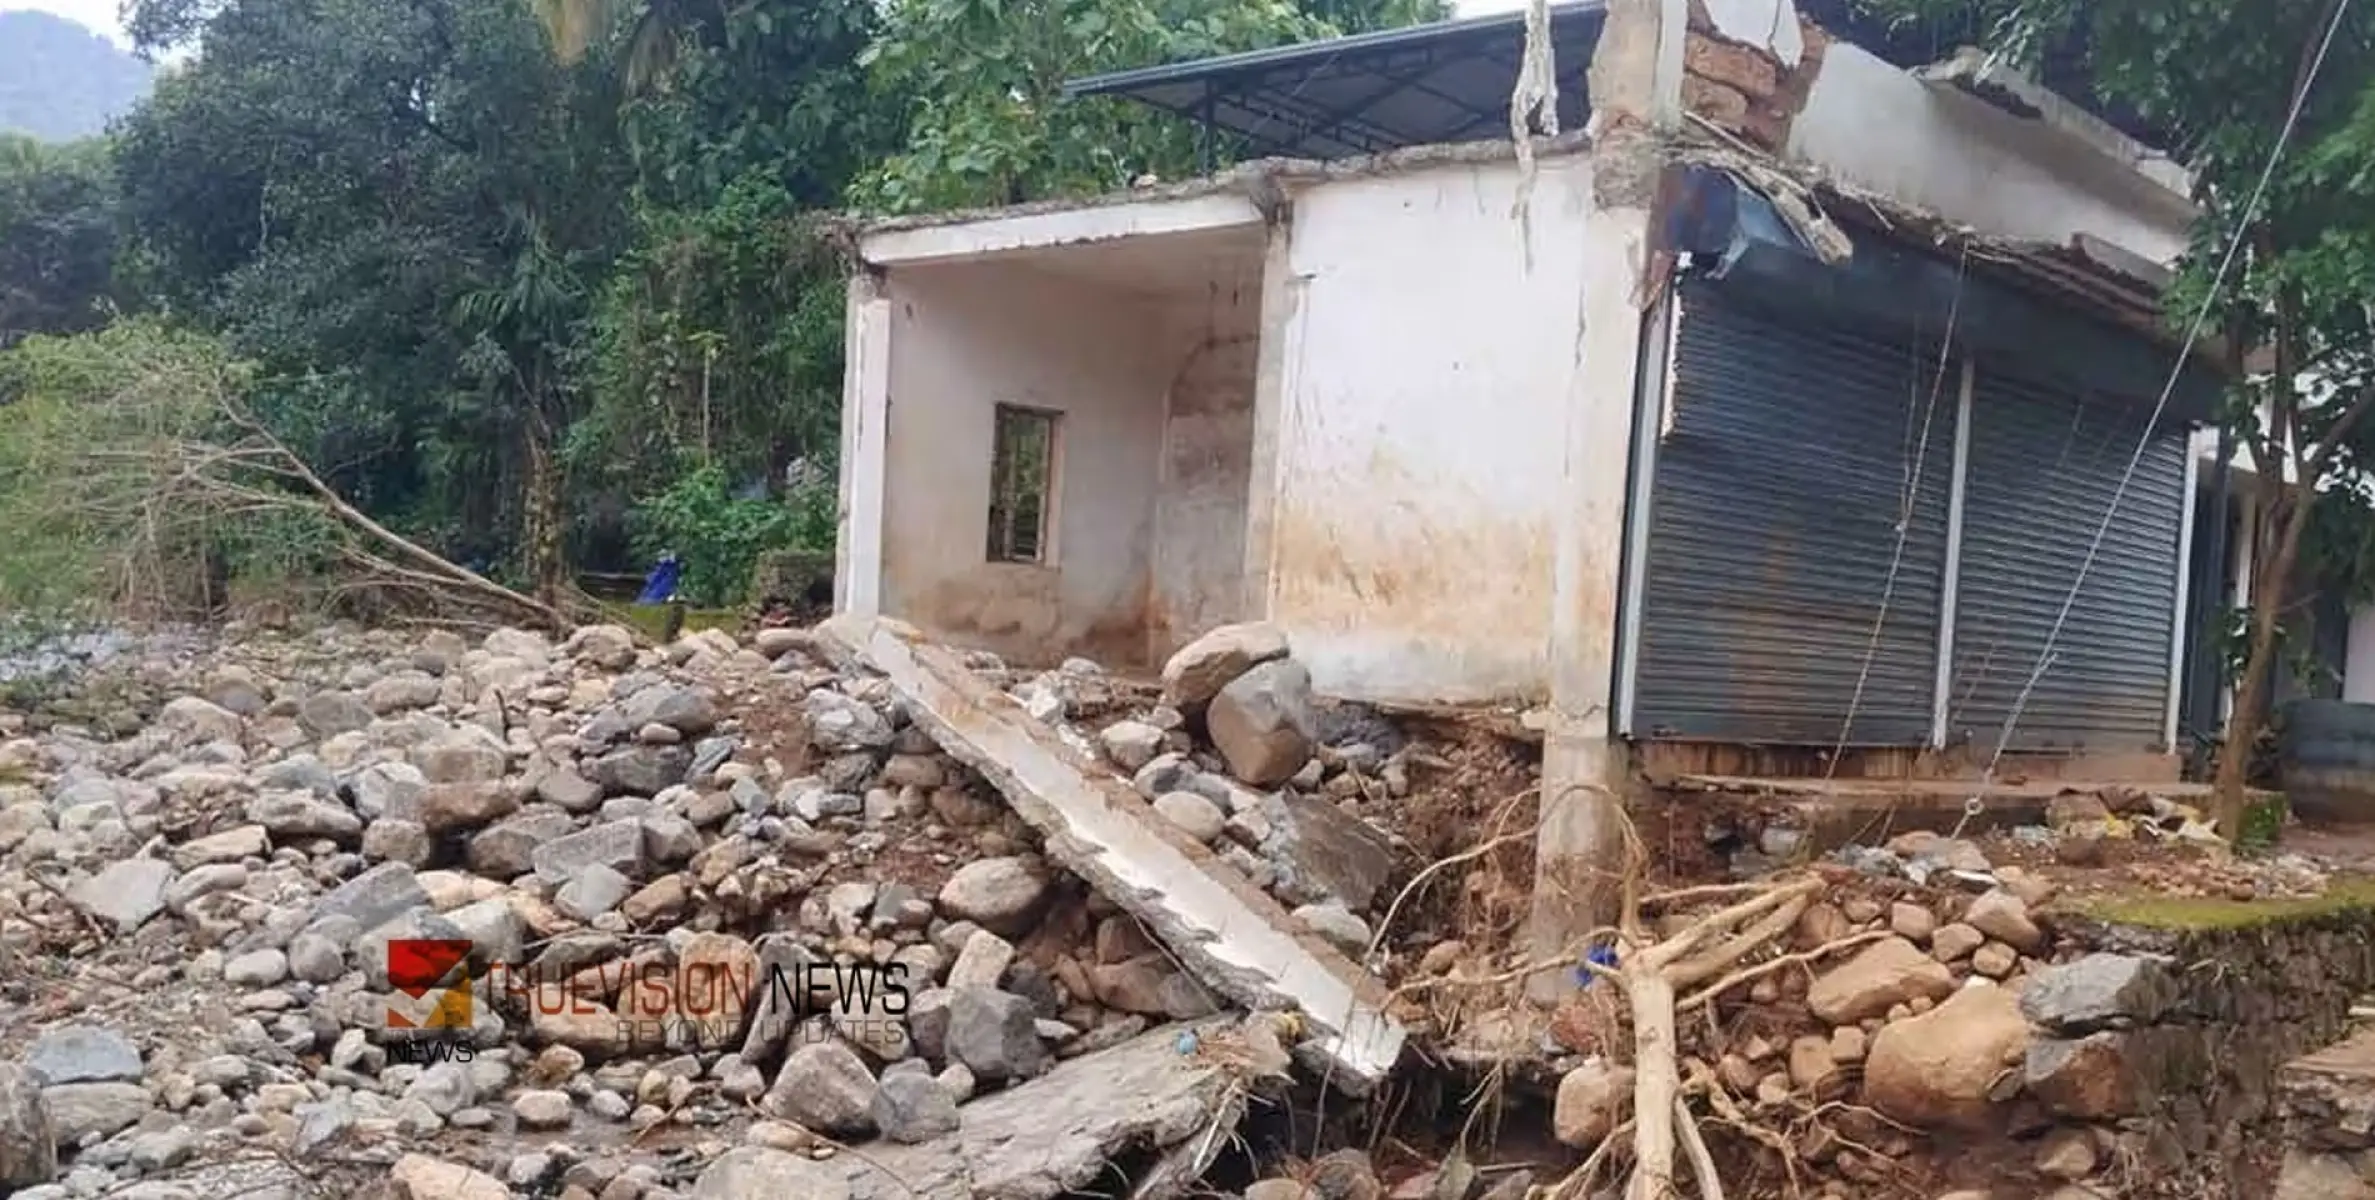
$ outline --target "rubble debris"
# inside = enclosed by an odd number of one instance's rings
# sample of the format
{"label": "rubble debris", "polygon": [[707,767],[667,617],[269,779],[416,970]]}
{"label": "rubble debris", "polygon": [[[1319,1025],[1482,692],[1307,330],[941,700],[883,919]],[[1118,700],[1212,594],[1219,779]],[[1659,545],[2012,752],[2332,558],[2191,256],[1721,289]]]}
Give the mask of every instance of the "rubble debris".
{"label": "rubble debris", "polygon": [[734,1150],[706,1171],[691,1192],[696,1200],[769,1200],[847,1196],[852,1200],[967,1200],[988,1195],[1008,1200],[1050,1200],[1095,1181],[1109,1163],[1132,1149],[1161,1149],[1233,1129],[1249,1081],[1284,1067],[1284,1060],[1242,1053],[1249,1029],[1268,1020],[1257,1016],[1247,1024],[1231,1020],[1159,1027],[1105,1051],[1064,1062],[1043,1077],[964,1106],[960,1130],[915,1145],[871,1145],[864,1155],[815,1160],[755,1145]]}
{"label": "rubble debris", "polygon": [[1022,815],[1046,836],[1049,853],[1136,916],[1209,986],[1250,1009],[1299,1009],[1319,1034],[1316,1050],[1336,1069],[1339,1086],[1362,1092],[1384,1078],[1399,1057],[1406,1033],[1387,1011],[1383,985],[1291,918],[1277,903],[1235,873],[1216,869],[1204,848],[1159,817],[1142,798],[943,651],[921,644],[888,622],[835,618],[819,630],[888,678],[916,720],[949,751],[992,782]]}
{"label": "rubble debris", "polygon": [[[1292,675],[1292,653],[1256,648],[1185,708],[1080,660],[1043,672],[891,639],[893,672],[878,673],[834,638],[780,630],[760,655],[715,632],[647,648],[613,634],[463,636],[324,629],[186,644],[125,665],[138,697],[88,719],[0,712],[0,961],[57,965],[0,976],[0,1185],[39,1200],[93,1196],[506,1194],[656,1200],[910,1195],[870,1164],[892,1164],[923,1196],[1057,1195],[1082,1186],[1186,1197],[1223,1153],[1245,1195],[1516,1200],[1594,1156],[1609,1170],[1638,1163],[1645,1086],[1672,1137],[1671,1174],[1691,1174],[1705,1142],[1737,1198],[1789,1177],[1838,1200],[2108,1188],[2151,1152],[2164,1079],[2212,1069],[2202,1047],[2255,1038],[2237,1061],[2279,1060],[2343,1009],[2336,984],[2243,1031],[2266,998],[2228,1005],[2181,951],[2142,941],[2091,953],[2054,894],[2095,886],[2058,854],[2088,828],[2123,878],[2179,894],[2287,896],[2324,888],[2328,868],[2296,853],[2234,858],[2140,831],[2162,812],[2144,793],[2062,804],[2065,827],[1959,839],[1920,833],[1842,852],[1810,871],[1729,884],[1661,878],[1640,936],[1592,950],[1582,971],[1626,974],[1718,913],[1761,904],[1665,967],[1718,950],[1728,966],[1668,978],[1672,1059],[1639,1049],[1640,1016],[1605,976],[1541,1022],[1497,999],[1522,963],[1499,933],[1525,880],[1494,859],[1454,861],[1401,904],[1411,870],[1506,837],[1522,859],[1526,810],[1492,829],[1533,753],[1457,720],[1314,701],[1308,757],[1281,783],[1258,784],[1212,733],[1216,698],[1250,674]],[[1323,1138],[1285,1153],[1240,1115],[1298,1049],[1328,1093],[1394,1062],[1385,1045],[1507,1022],[1506,1082],[1538,1135],[1525,1170],[1448,1138],[1475,1110],[1412,1114],[1373,1159]],[[913,984],[903,1015],[877,997],[807,1020],[774,996],[710,1007],[638,988],[637,971],[819,977],[893,963]],[[433,1038],[389,1027],[436,1011],[390,978],[389,944],[405,937],[469,940],[470,1020]],[[502,962],[587,988],[583,1011],[534,1012],[487,970]],[[2356,945],[2335,932],[2270,974],[2349,973]],[[2207,1137],[2268,1130],[2202,1075]],[[1730,837],[1761,855],[1805,861],[1804,831],[1742,824]],[[1365,1042],[1328,1018],[1390,996],[1396,1023]],[[1249,1024],[1221,1005],[1290,1009]]]}

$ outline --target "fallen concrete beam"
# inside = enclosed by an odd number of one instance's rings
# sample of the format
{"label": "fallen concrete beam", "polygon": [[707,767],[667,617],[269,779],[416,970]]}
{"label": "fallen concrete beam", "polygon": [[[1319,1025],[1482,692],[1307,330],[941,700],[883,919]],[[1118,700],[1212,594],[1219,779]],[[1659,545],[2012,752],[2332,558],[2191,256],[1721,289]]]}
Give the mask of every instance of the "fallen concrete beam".
{"label": "fallen concrete beam", "polygon": [[692,1191],[696,1200],[1052,1200],[1109,1178],[1109,1164],[1133,1151],[1173,1151],[1131,1194],[1149,1200],[1183,1195],[1225,1146],[1243,1115],[1250,1070],[1239,1021],[1225,1019],[1163,1027],[1110,1049],[1064,1062],[1045,1076],[964,1105],[958,1132],[917,1145],[868,1144],[858,1153],[819,1160],[755,1146],[734,1150],[705,1170]]}
{"label": "fallen concrete beam", "polygon": [[1317,1036],[1305,1044],[1325,1061],[1333,1085],[1359,1095],[1387,1076],[1400,1054],[1407,1032],[1387,1014],[1384,985],[1293,919],[1276,901],[1167,821],[1110,769],[1085,757],[945,650],[924,643],[908,628],[886,620],[839,616],[819,627],[819,633],[888,678],[914,718],[944,749],[992,782],[1021,816],[1045,835],[1048,854],[1141,920],[1199,980],[1240,1005],[1257,1010],[1298,1009]]}

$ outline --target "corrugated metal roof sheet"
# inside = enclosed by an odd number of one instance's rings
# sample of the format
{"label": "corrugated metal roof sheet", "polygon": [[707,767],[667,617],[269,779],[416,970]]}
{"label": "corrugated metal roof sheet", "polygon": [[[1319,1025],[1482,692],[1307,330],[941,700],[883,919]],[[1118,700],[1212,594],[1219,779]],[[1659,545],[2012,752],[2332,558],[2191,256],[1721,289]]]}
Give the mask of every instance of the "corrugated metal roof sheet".
{"label": "corrugated metal roof sheet", "polygon": [[[1067,95],[1124,97],[1196,119],[1246,141],[1246,155],[1331,159],[1427,144],[1463,142],[1505,135],[1524,45],[1525,15],[1514,11],[1095,76],[1066,84]],[[1605,0],[1582,0],[1551,6],[1554,57],[1561,75],[1560,127],[1580,128],[1588,112],[1583,74],[1605,19]]]}

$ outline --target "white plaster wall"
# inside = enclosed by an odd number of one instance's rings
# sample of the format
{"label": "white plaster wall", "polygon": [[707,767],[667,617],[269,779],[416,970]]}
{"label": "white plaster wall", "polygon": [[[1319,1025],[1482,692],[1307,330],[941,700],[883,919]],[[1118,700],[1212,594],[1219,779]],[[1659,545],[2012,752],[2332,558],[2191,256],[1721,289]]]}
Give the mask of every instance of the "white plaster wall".
{"label": "white plaster wall", "polygon": [[2342,699],[2354,703],[2375,703],[2375,607],[2362,607],[2351,613],[2342,685]]}
{"label": "white plaster wall", "polygon": [[[1632,360],[1584,362],[1586,296],[1625,295],[1631,274],[1592,245],[1611,233],[1591,216],[1591,161],[1576,156],[1541,162],[1527,222],[1513,215],[1520,173],[1514,163],[1446,166],[1408,174],[1334,181],[1299,194],[1285,264],[1290,277],[1264,327],[1279,335],[1277,410],[1256,470],[1273,488],[1256,551],[1266,556],[1268,617],[1282,625],[1322,691],[1363,699],[1450,701],[1545,694],[1567,472],[1625,472],[1624,437],[1600,439],[1571,461],[1569,407],[1583,399],[1629,407]],[[1615,632],[1605,609],[1577,624],[1604,663]],[[1575,390],[1579,374],[1608,375],[1608,389]]]}
{"label": "white plaster wall", "polygon": [[2066,133],[2002,112],[1962,93],[1927,85],[1880,58],[1844,42],[1832,42],[1826,49],[1807,102],[1791,127],[1788,153],[1854,184],[1930,210],[1993,235],[2066,244],[2075,233],[2086,232],[2166,266],[2185,250],[2188,216],[2183,198]]}
{"label": "white plaster wall", "polygon": [[1244,618],[1244,583],[1261,292],[1259,277],[1241,279],[1174,306],[1167,344],[1179,365],[1168,389],[1160,486],[1157,500],[1148,619],[1149,661],[1159,661],[1206,630]]}
{"label": "white plaster wall", "polygon": [[[1166,393],[1177,363],[1164,344],[1169,330],[1163,305],[1091,283],[1049,275],[1009,262],[891,268],[883,284],[890,311],[887,439],[883,466],[882,613],[913,622],[936,636],[1036,662],[1082,653],[1116,665],[1138,662],[1144,654],[1148,558],[1160,465]],[[1060,411],[1051,566],[988,563],[986,546],[995,406],[1001,402]]]}

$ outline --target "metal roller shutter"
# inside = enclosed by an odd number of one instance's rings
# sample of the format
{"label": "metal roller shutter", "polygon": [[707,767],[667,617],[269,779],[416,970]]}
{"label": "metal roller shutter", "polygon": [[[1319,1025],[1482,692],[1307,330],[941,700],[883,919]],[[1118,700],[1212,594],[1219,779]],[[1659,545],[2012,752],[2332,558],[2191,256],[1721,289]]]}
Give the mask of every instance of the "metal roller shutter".
{"label": "metal roller shutter", "polygon": [[[1637,736],[1828,746],[1840,740],[1868,653],[1871,663],[1846,741],[1857,746],[1919,744],[1930,736],[1958,390],[1955,366],[1940,386],[1937,345],[1906,338],[1875,339],[1747,303],[1709,283],[1695,282],[1685,288],[1668,427],[1661,436],[1653,481],[1632,731]],[[1897,529],[1908,487],[1918,481],[1901,555]],[[1887,617],[1874,644],[1885,592]]]}
{"label": "metal roller shutter", "polygon": [[[1949,738],[1968,737],[1979,754],[1992,754],[2030,676],[2150,416],[2150,407],[2077,394],[2001,371],[1982,362],[1974,390],[1949,726]],[[2008,748],[2015,750],[2145,751],[2163,746],[2187,439],[2183,427],[2166,423],[2149,443],[2055,645],[2054,657],[2022,706]]]}

